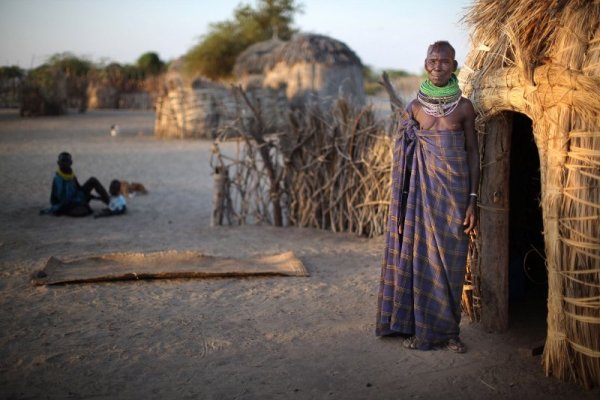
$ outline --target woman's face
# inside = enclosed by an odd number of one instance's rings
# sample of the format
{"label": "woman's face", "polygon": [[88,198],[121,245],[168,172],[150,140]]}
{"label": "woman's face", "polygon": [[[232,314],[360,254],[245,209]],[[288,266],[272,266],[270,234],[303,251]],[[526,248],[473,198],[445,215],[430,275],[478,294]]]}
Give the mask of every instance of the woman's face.
{"label": "woman's face", "polygon": [[436,86],[441,87],[446,85],[456,68],[456,63],[452,54],[452,51],[448,48],[443,46],[439,46],[430,50],[425,61],[425,68],[428,74],[429,80]]}

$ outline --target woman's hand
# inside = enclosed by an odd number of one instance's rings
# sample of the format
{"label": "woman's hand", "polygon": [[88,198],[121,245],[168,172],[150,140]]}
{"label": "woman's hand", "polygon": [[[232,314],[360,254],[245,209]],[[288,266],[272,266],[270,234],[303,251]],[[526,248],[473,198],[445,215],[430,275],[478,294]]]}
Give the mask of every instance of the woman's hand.
{"label": "woman's hand", "polygon": [[465,218],[463,224],[465,228],[464,232],[467,234],[476,233],[475,228],[477,223],[476,208],[476,198],[472,196],[470,200],[465,214]]}

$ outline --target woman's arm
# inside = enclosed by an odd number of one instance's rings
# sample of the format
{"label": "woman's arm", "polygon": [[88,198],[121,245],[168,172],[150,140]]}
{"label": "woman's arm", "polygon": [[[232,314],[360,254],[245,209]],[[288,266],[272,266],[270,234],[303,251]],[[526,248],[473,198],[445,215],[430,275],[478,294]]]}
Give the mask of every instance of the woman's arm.
{"label": "woman's arm", "polygon": [[469,203],[466,210],[463,224],[465,228],[464,232],[468,234],[475,230],[477,222],[476,208],[477,202],[477,197],[471,194],[478,194],[480,169],[479,149],[477,139],[475,132],[475,112],[472,104],[469,99],[464,99],[464,120],[463,125],[467,155],[467,159],[470,181],[470,190]]}

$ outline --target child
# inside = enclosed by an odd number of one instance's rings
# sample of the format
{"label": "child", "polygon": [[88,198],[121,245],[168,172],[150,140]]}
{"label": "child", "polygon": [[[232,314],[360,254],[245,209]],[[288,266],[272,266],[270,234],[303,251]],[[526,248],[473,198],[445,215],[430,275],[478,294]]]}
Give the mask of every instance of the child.
{"label": "child", "polygon": [[[83,185],[80,185],[72,169],[72,158],[70,153],[66,152],[61,152],[58,157],[58,169],[53,180],[50,199],[51,206],[40,211],[40,214],[66,215],[76,217],[90,215],[92,211],[89,205],[89,201],[93,198],[98,198],[106,204],[109,204],[109,196],[102,184],[94,177],[89,178]],[[96,192],[98,196],[92,196],[92,189]]]}
{"label": "child", "polygon": [[109,205],[108,203],[108,208],[103,209],[99,213],[95,215],[95,218],[112,216],[124,214],[126,211],[126,202],[125,198],[121,193],[121,182],[118,180],[114,180],[110,182],[109,191],[111,195]]}

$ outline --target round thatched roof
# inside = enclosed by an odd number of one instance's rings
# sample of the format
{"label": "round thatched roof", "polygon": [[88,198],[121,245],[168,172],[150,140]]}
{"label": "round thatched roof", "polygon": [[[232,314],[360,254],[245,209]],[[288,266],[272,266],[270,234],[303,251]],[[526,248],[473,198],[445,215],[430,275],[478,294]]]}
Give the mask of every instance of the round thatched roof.
{"label": "round thatched roof", "polygon": [[313,34],[302,34],[296,36],[290,41],[279,47],[273,52],[271,57],[273,64],[280,62],[284,62],[289,65],[300,63],[316,63],[328,65],[354,65],[362,67],[362,63],[360,59],[345,43],[323,35]]}
{"label": "round thatched roof", "polygon": [[262,74],[265,68],[270,62],[270,56],[273,51],[285,43],[277,37],[271,39],[266,41],[256,43],[250,46],[237,57],[233,70],[234,75],[239,77],[243,75],[254,74]]}

